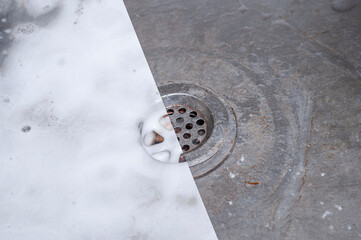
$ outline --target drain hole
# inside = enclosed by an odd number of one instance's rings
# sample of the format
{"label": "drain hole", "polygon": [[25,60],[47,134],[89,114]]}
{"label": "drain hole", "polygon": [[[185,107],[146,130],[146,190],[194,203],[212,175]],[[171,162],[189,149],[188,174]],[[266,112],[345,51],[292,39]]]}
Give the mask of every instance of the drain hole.
{"label": "drain hole", "polygon": [[185,108],[181,108],[177,111],[181,114],[183,114],[187,111],[186,110]]}
{"label": "drain hole", "polygon": [[206,131],[203,129],[199,129],[201,130],[197,130],[199,131],[197,132],[199,136],[203,136],[204,135]]}
{"label": "drain hole", "polygon": [[150,133],[145,135],[143,140],[145,144],[145,145],[150,146],[158,144],[164,142],[164,138],[156,132],[154,131]]}
{"label": "drain hole", "polygon": [[172,109],[167,109],[168,116],[169,115],[173,115],[174,114],[174,110]]}
{"label": "drain hole", "polygon": [[169,117],[169,115],[165,115],[159,119],[159,123],[160,125],[168,130],[172,130],[173,127],[171,121]]}
{"label": "drain hole", "polygon": [[178,133],[182,131],[183,130],[179,127],[176,127],[175,129],[174,127],[175,133]]}
{"label": "drain hole", "polygon": [[183,151],[189,151],[190,147],[189,145],[183,145],[182,148]]}
{"label": "drain hole", "polygon": [[190,112],[189,116],[192,118],[196,117],[198,115],[197,112],[193,111],[191,112]]}
{"label": "drain hole", "polygon": [[200,140],[196,138],[192,140],[192,142],[195,146],[196,145],[200,144]]}
{"label": "drain hole", "polygon": [[191,134],[189,133],[185,133],[184,135],[183,133],[183,138],[186,139],[187,139],[191,138]]}
{"label": "drain hole", "polygon": [[199,125],[203,125],[204,124],[204,120],[202,119],[200,119],[196,121],[196,124]]}
{"label": "drain hole", "polygon": [[186,129],[192,129],[193,128],[193,124],[191,123],[187,123],[186,125]]}
{"label": "drain hole", "polygon": [[176,119],[176,122],[179,123],[183,123],[184,121],[185,120],[181,117],[180,117]]}

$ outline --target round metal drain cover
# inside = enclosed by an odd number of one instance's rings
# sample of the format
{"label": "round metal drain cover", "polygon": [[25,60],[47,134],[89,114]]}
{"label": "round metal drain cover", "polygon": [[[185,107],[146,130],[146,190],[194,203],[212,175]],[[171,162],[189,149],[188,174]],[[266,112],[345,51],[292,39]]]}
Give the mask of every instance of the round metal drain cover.
{"label": "round metal drain cover", "polygon": [[[188,95],[188,105],[176,105],[172,105],[167,107],[167,111],[170,118],[179,142],[183,151],[188,152],[193,150],[202,145],[203,142],[208,138],[209,134],[212,130],[213,126],[213,119],[211,114],[208,108],[197,99]],[[173,95],[168,97],[172,99],[174,103],[182,102],[184,95]],[[188,106],[192,104],[192,107]]]}
{"label": "round metal drain cover", "polygon": [[237,132],[237,126],[235,116],[233,110],[223,98],[210,90],[193,84],[175,84],[160,85],[159,90],[178,139],[183,151],[183,153],[180,161],[187,161],[192,173],[195,178],[200,177],[211,171],[221,164],[229,155],[233,148]]}

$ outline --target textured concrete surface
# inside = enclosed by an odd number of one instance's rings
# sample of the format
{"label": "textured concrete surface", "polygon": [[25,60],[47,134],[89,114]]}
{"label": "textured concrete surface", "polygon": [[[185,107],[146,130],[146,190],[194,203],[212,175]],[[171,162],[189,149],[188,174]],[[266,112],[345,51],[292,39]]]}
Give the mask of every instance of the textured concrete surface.
{"label": "textured concrete surface", "polygon": [[361,22],[361,4],[356,0],[341,1],[265,0],[256,1],[250,0],[206,0],[147,0],[126,0],[125,2],[155,78],[159,86],[170,82],[193,83],[210,88],[227,99],[236,112],[239,127],[236,146],[231,155],[220,167],[208,175],[197,180],[197,184],[219,239],[361,239]]}

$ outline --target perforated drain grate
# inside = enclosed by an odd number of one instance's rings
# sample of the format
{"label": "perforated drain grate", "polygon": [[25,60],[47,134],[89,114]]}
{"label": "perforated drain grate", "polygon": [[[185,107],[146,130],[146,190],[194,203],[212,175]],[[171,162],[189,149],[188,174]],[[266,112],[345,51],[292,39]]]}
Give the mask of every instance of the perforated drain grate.
{"label": "perforated drain grate", "polygon": [[184,152],[179,162],[186,161],[190,167],[194,177],[200,177],[211,171],[221,164],[229,155],[234,145],[237,132],[237,127],[234,112],[227,102],[220,96],[208,89],[192,84],[171,84],[158,87],[164,103],[166,107],[179,142]]}
{"label": "perforated drain grate", "polygon": [[207,129],[207,125],[204,119],[205,119],[202,113],[198,111],[187,106],[176,105],[168,107],[167,111],[172,123],[179,142],[183,151],[186,152],[191,151],[196,148],[200,146],[206,136]]}

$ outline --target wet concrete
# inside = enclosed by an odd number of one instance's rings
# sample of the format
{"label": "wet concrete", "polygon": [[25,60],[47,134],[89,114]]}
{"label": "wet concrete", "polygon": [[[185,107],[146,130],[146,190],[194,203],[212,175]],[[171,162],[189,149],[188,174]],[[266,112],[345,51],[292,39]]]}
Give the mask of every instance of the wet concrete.
{"label": "wet concrete", "polygon": [[263,0],[259,1],[245,0],[206,1],[198,0],[170,1],[152,0],[147,1],[127,0],[125,2],[158,86],[172,82],[197,84],[211,89],[224,97],[231,105],[236,113],[238,124],[237,143],[231,155],[219,168],[196,181],[219,239],[361,239],[361,53],[361,4],[357,1],[343,1]]}

